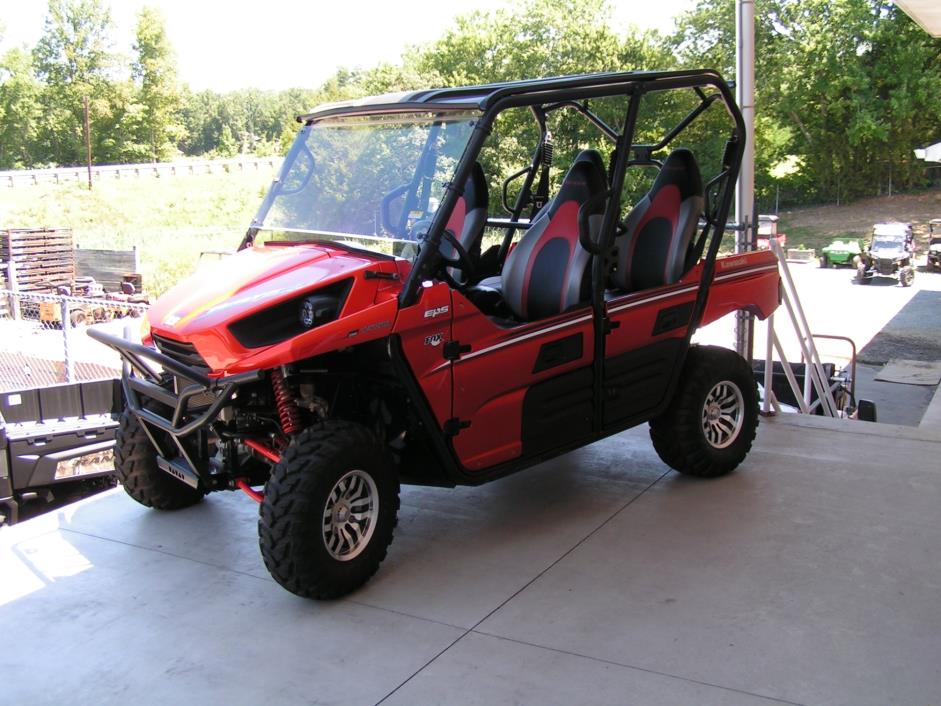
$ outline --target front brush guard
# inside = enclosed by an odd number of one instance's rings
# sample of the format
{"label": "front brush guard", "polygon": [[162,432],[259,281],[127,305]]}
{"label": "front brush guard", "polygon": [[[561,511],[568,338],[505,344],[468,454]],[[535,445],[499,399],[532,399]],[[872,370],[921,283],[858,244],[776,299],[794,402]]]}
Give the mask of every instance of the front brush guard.
{"label": "front brush guard", "polygon": [[[208,474],[199,470],[182,440],[212,423],[222,408],[241,385],[257,382],[261,379],[261,371],[256,371],[220,378],[213,378],[150,347],[92,328],[87,331],[89,336],[117,351],[125,363],[121,381],[125,399],[128,407],[142,423],[144,429],[158,453],[157,461],[159,467],[191,486],[197,487],[200,481],[209,486]],[[160,376],[147,361],[155,363],[164,370],[191,383],[176,393],[160,385]],[[191,398],[207,393],[213,396],[212,402],[194,418],[184,423]],[[157,428],[170,436],[179,452],[179,458],[170,459],[150,428]],[[172,409],[172,415],[168,418],[146,408],[142,400],[142,396]]]}

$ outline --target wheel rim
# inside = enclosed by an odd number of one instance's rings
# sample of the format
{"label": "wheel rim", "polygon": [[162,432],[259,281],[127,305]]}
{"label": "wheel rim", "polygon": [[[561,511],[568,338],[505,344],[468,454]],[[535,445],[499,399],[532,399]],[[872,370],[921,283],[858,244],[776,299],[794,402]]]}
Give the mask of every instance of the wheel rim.
{"label": "wheel rim", "polygon": [[322,531],[325,546],[329,554],[335,559],[341,561],[349,561],[361,554],[368,544],[374,532],[378,511],[378,491],[374,479],[367,473],[360,470],[353,470],[348,472],[338,480],[329,494],[324,508]]}
{"label": "wheel rim", "polygon": [[725,380],[715,384],[705,399],[702,412],[702,427],[706,440],[712,447],[721,449],[730,446],[738,437],[744,421],[744,399],[740,389],[735,383]]}

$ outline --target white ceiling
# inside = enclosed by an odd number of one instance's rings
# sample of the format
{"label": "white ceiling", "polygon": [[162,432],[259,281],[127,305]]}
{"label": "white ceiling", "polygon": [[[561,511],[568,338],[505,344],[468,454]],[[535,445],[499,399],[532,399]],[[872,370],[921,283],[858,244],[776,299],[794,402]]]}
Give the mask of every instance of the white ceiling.
{"label": "white ceiling", "polygon": [[896,0],[896,5],[901,9],[923,28],[929,34],[936,38],[941,38],[941,2],[938,0]]}

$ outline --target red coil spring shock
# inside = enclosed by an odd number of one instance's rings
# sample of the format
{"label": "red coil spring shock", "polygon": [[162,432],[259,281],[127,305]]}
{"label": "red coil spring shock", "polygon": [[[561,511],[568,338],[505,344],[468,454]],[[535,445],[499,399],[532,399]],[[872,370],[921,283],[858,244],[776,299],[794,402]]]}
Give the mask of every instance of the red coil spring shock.
{"label": "red coil spring shock", "polygon": [[279,368],[271,371],[271,382],[283,433],[289,436],[300,430],[302,426],[301,422],[300,411],[295,402],[285,381],[283,373]]}

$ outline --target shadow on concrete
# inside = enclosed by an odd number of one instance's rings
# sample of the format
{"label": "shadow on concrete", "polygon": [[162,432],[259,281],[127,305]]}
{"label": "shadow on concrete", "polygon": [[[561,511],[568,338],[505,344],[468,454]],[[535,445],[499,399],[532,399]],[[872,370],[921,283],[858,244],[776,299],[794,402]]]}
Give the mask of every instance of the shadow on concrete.
{"label": "shadow on concrete", "polygon": [[937,389],[938,385],[917,385],[879,381],[875,378],[890,359],[901,359],[933,362],[941,359],[941,292],[922,290],[916,294],[857,355],[857,398],[868,399],[876,403],[879,422],[911,426],[918,426]]}
{"label": "shadow on concrete", "polygon": [[859,362],[874,365],[884,364],[893,358],[926,361],[941,360],[941,292],[922,290],[916,294],[858,354]]}

